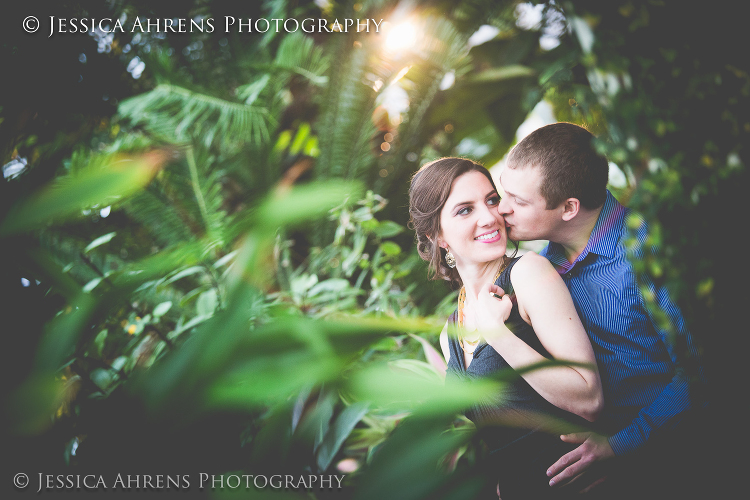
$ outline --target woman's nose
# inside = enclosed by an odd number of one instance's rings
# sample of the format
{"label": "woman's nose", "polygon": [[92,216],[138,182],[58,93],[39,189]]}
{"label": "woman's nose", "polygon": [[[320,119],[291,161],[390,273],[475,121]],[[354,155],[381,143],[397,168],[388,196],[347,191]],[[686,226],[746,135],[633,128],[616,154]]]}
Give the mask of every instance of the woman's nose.
{"label": "woman's nose", "polygon": [[478,222],[481,226],[494,225],[501,216],[500,216],[495,207],[485,207],[481,214]]}

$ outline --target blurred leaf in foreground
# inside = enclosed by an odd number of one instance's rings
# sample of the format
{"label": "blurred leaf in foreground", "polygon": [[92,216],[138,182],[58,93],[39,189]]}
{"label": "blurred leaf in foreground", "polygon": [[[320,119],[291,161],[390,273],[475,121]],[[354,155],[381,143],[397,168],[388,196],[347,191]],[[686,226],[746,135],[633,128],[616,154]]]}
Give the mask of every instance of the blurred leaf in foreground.
{"label": "blurred leaf in foreground", "polygon": [[88,167],[75,174],[62,177],[14,207],[0,226],[0,236],[24,232],[44,227],[52,221],[61,221],[81,215],[81,211],[94,205],[107,206],[136,192],[146,186],[168,158],[166,151],[156,150],[139,156],[130,158],[119,157],[93,159]]}

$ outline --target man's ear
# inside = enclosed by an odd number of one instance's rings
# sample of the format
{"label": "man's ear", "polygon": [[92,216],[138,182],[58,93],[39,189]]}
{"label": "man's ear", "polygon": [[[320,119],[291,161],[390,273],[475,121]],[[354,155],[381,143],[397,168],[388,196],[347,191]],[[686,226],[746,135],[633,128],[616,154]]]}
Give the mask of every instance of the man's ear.
{"label": "man's ear", "polygon": [[581,207],[579,199],[573,198],[569,198],[564,201],[563,206],[563,210],[562,217],[564,221],[569,221],[573,219],[579,212]]}

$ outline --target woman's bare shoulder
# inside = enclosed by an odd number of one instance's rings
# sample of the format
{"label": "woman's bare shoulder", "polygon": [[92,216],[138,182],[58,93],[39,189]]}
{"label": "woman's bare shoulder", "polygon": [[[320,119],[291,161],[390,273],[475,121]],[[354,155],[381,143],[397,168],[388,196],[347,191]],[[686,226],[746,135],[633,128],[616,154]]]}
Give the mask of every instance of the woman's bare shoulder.
{"label": "woman's bare shoulder", "polygon": [[551,263],[545,258],[534,252],[529,251],[520,257],[514,266],[511,271],[511,278],[521,278],[521,279],[537,277],[538,278],[558,275]]}

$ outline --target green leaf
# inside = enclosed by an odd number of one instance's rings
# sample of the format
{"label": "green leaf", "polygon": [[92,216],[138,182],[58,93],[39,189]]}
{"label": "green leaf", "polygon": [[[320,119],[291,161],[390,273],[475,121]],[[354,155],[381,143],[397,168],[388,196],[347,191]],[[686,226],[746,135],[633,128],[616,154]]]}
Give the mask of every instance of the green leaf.
{"label": "green leaf", "polygon": [[346,439],[357,424],[367,412],[369,408],[369,403],[365,402],[356,402],[343,410],[330,428],[317,451],[317,462],[319,470],[322,472],[326,470]]}
{"label": "green leaf", "polygon": [[244,104],[249,106],[254,104],[254,103],[263,90],[264,90],[270,79],[270,75],[266,74],[254,82],[237,88],[237,96],[244,100]]}
{"label": "green leaf", "polygon": [[408,372],[412,373],[427,380],[442,382],[443,378],[434,366],[422,361],[413,359],[400,359],[389,362],[389,366]]}
{"label": "green leaf", "polygon": [[93,241],[84,249],[84,253],[88,253],[89,251],[110,241],[116,234],[116,232],[111,232],[97,238]]}
{"label": "green leaf", "polygon": [[297,295],[302,295],[306,294],[309,289],[318,283],[318,277],[314,274],[310,275],[304,274],[293,279],[290,284],[290,288],[292,292]]}
{"label": "green leaf", "polygon": [[386,221],[381,222],[373,231],[376,236],[380,238],[387,238],[395,236],[403,232],[405,229],[404,227],[392,221]]}
{"label": "green leaf", "polygon": [[158,318],[162,316],[168,312],[172,306],[172,302],[171,301],[167,301],[159,304],[154,308],[153,313],[154,318]]}
{"label": "green leaf", "polygon": [[275,231],[278,227],[297,226],[307,221],[326,215],[328,211],[338,206],[347,199],[359,199],[362,195],[362,188],[359,183],[334,180],[319,182],[296,187],[290,190],[276,191],[258,208],[254,218],[255,224],[261,228]]}
{"label": "green leaf", "polygon": [[218,298],[217,293],[215,289],[211,289],[205,292],[204,292],[198,297],[196,305],[197,313],[201,316],[209,316],[213,314],[217,306],[218,302]]}
{"label": "green leaf", "polygon": [[500,387],[500,383],[487,379],[482,379],[469,382],[444,385],[442,378],[433,373],[432,376],[424,376],[426,372],[418,374],[412,369],[402,367],[397,371],[385,366],[371,366],[353,375],[349,380],[351,392],[359,400],[366,400],[388,408],[411,409],[422,414],[447,415],[460,411],[488,396],[496,394]]}
{"label": "green leaf", "polygon": [[303,145],[308,138],[310,131],[310,126],[307,122],[300,125],[300,126],[296,134],[289,151],[293,155],[298,154]]}
{"label": "green leaf", "polygon": [[401,253],[401,248],[396,243],[389,241],[381,243],[380,248],[385,255],[397,255]]}
{"label": "green leaf", "polygon": [[166,285],[174,282],[185,277],[193,275],[199,273],[204,272],[204,268],[201,266],[193,266],[179,272],[162,283],[162,285]]}
{"label": "green leaf", "polygon": [[313,157],[317,157],[320,153],[319,146],[319,142],[317,137],[313,136],[307,140],[303,150],[303,154]]}
{"label": "green leaf", "polygon": [[123,368],[127,362],[128,360],[127,356],[120,356],[114,360],[111,364],[112,368],[115,370],[119,370]]}
{"label": "green leaf", "polygon": [[134,125],[144,125],[157,135],[163,135],[172,140],[180,140],[193,139],[202,141],[204,145],[210,146],[217,137],[225,141],[243,142],[248,141],[260,144],[270,138],[269,128],[274,119],[265,107],[234,102],[172,85],[161,84],[152,90],[121,102],[118,110],[121,115],[130,119]]}
{"label": "green leaf", "polygon": [[216,269],[228,264],[237,256],[238,252],[239,251],[235,250],[222,257],[215,262],[213,266]]}
{"label": "green leaf", "polygon": [[465,81],[475,83],[498,82],[509,79],[533,76],[537,73],[531,68],[520,65],[510,65],[491,69],[468,75]]}
{"label": "green leaf", "polygon": [[313,445],[316,450],[320,445],[329,431],[334,411],[336,397],[333,391],[329,390],[323,390],[319,395],[313,409],[308,417],[304,419],[302,424],[297,430],[302,434],[313,434]]}
{"label": "green leaf", "polygon": [[214,404],[230,407],[249,408],[266,407],[269,403],[286,400],[292,395],[311,383],[317,383],[332,379],[342,370],[342,365],[333,358],[311,358],[308,352],[291,355],[277,356],[273,359],[258,361],[249,361],[241,369],[237,369],[228,377],[223,378],[212,385],[207,395],[209,404]]}
{"label": "green leaf", "polygon": [[57,180],[15,206],[0,226],[0,236],[24,232],[44,227],[51,222],[57,222],[83,215],[81,211],[96,204],[104,206],[133,194],[147,185],[167,158],[166,153],[154,152],[139,157],[121,158],[91,159],[91,165],[75,175],[70,175]]}
{"label": "green leaf", "polygon": [[101,368],[97,368],[92,370],[90,374],[91,381],[95,384],[101,389],[105,391],[107,390],[113,381],[114,378],[111,371]]}
{"label": "green leaf", "polygon": [[200,315],[194,317],[184,324],[168,334],[168,338],[170,339],[174,338],[211,318],[211,316],[206,316]]}
{"label": "green leaf", "polygon": [[103,277],[97,277],[89,281],[85,286],[84,284],[83,291],[86,293],[90,293],[103,279]]}
{"label": "green leaf", "polygon": [[96,352],[99,357],[103,356],[102,355],[108,333],[107,329],[103,330],[95,337],[94,342],[96,348]]}
{"label": "green leaf", "polygon": [[313,297],[324,292],[329,292],[340,293],[346,290],[350,285],[348,281],[344,279],[329,279],[322,282],[318,283],[308,290],[308,296]]}

